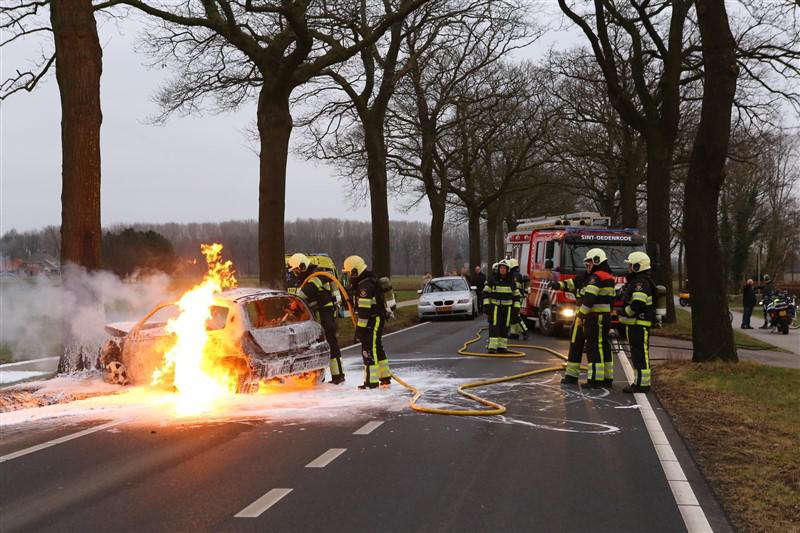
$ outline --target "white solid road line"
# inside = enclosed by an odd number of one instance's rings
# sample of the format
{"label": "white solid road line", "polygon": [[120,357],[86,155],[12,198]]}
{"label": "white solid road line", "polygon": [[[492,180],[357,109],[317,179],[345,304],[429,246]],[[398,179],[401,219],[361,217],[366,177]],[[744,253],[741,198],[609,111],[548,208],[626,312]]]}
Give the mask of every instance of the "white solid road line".
{"label": "white solid road line", "polygon": [[236,518],[257,518],[265,511],[291,492],[294,489],[286,488],[277,488],[271,490],[256,500],[234,516]]}
{"label": "white solid road line", "polygon": [[[416,328],[430,324],[429,322],[423,322],[388,334],[384,335],[383,334],[383,338],[387,338],[393,335],[399,334]],[[343,351],[356,347],[361,346],[357,342],[356,344],[352,344],[339,349]]]}
{"label": "white solid road line", "polygon": [[339,456],[347,450],[343,448],[332,448],[325,452],[320,456],[316,459],[310,463],[306,465],[306,468],[323,468],[329,464]]}
{"label": "white solid road line", "polygon": [[[635,392],[634,397],[644,421],[667,480],[685,524],[689,533],[709,533],[713,531],[674,452],[665,435],[646,394]],[[617,354],[621,365],[629,382],[633,383],[635,376],[634,371],[624,351],[620,350]]]}
{"label": "white solid road line", "polygon": [[59,359],[58,355],[53,357],[48,357],[29,360],[21,361],[10,363],[0,365],[0,370],[7,368],[19,366],[34,363],[57,360]]}
{"label": "white solid road line", "polygon": [[97,426],[68,435],[12,453],[6,455],[0,456],[0,463],[8,461],[63,443],[100,431],[107,429],[125,422],[125,420],[118,420]]}
{"label": "white solid road line", "polygon": [[367,435],[376,429],[384,423],[383,421],[370,421],[360,428],[353,433],[355,435]]}

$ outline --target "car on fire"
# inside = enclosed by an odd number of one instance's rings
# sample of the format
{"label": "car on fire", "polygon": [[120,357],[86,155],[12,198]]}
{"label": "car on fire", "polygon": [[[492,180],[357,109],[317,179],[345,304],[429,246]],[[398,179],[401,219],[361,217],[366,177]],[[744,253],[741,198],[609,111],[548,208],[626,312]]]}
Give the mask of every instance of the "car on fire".
{"label": "car on fire", "polygon": [[477,304],[476,287],[470,287],[464,277],[455,276],[434,278],[427,282],[423,289],[418,291],[420,295],[418,306],[418,317],[419,321],[440,317],[453,316],[459,316],[474,319],[477,315]]}
{"label": "car on fire", "polygon": [[[321,382],[329,363],[330,348],[320,324],[313,320],[311,311],[300,298],[282,291],[253,288],[238,288],[224,291],[215,295],[206,329],[209,339],[206,352],[213,354],[215,366],[225,368],[236,380],[236,392],[254,392],[261,382],[291,376],[302,376]],[[130,383],[140,385],[149,384],[155,370],[162,367],[164,355],[175,342],[175,337],[166,331],[167,321],[178,316],[179,310],[174,300],[158,305],[137,322],[120,322],[108,324],[105,329],[113,338],[104,349],[105,363],[116,359],[124,364]]]}

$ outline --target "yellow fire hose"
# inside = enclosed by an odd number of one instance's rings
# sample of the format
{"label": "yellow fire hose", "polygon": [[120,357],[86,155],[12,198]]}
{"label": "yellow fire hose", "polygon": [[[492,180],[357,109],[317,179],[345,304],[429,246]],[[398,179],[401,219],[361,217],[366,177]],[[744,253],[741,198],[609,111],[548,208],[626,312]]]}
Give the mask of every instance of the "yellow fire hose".
{"label": "yellow fire hose", "polygon": [[[422,406],[417,403],[422,394],[417,388],[405,381],[393,372],[391,378],[414,394],[409,405],[414,411],[431,414],[458,416],[480,416],[499,415],[506,412],[505,406],[481,397],[465,390],[473,388],[511,381],[549,372],[563,371],[565,364],[560,365],[512,375],[466,383],[459,386],[457,390],[461,395],[490,408],[488,409],[446,409]],[[475,337],[466,341],[458,351],[458,355],[469,356],[503,358],[517,358],[526,357],[527,353],[514,350],[504,354],[493,354],[482,352],[469,351],[468,347],[481,340],[481,333],[489,328],[485,326],[477,331]],[[312,274],[300,285],[299,290],[313,277],[325,277],[335,282],[338,287],[349,310],[354,327],[358,325],[346,290],[336,277],[324,271],[320,271]],[[510,348],[534,349],[547,352],[563,360],[567,360],[566,356],[548,347],[528,344],[508,344]]]}

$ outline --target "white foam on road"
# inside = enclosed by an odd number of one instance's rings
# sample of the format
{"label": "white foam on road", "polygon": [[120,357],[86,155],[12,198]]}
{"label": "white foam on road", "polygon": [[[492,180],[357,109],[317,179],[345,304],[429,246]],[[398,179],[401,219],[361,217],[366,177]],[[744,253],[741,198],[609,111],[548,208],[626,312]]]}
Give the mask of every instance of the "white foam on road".
{"label": "white foam on road", "polygon": [[[640,411],[671,490],[685,524],[689,533],[709,533],[713,531],[698,501],[690,484],[687,480],[684,472],[645,393],[635,393],[634,396]],[[624,351],[620,350],[618,354],[619,361],[629,382],[633,383],[635,375],[634,371]]]}
{"label": "white foam on road", "polygon": [[0,365],[0,372],[3,372],[6,368],[10,368],[20,366],[28,365],[36,363],[48,362],[53,361],[57,361],[60,357],[56,356],[54,357],[47,357],[8,363]]}

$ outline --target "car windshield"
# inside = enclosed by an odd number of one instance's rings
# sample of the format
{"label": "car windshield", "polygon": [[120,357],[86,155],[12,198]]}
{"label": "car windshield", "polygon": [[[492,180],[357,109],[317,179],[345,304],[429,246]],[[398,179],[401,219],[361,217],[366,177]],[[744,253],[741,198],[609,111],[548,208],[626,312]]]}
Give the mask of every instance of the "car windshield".
{"label": "car windshield", "polygon": [[[609,266],[615,274],[621,275],[626,272],[628,268],[625,260],[631,252],[638,251],[645,251],[642,245],[631,245],[627,246],[617,245],[613,246],[600,246],[607,254]],[[564,266],[567,269],[573,269],[573,271],[580,271],[584,269],[584,265],[583,261],[587,252],[598,245],[578,244],[568,246],[567,253],[572,255],[567,257]]]}
{"label": "car windshield", "polygon": [[279,326],[291,323],[310,320],[310,316],[307,307],[297,298],[290,296],[280,296],[251,301],[245,304],[245,308],[251,325],[255,328],[267,328]]}
{"label": "car windshield", "polygon": [[454,277],[450,279],[435,279],[430,281],[425,287],[423,293],[445,292],[464,291],[469,290],[469,287],[463,278],[455,279]]}

